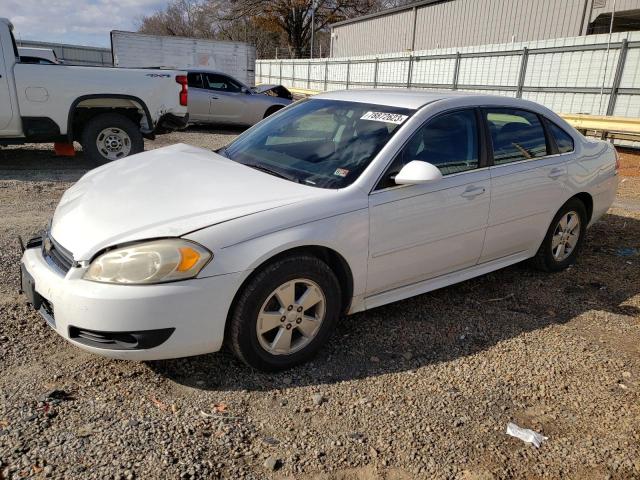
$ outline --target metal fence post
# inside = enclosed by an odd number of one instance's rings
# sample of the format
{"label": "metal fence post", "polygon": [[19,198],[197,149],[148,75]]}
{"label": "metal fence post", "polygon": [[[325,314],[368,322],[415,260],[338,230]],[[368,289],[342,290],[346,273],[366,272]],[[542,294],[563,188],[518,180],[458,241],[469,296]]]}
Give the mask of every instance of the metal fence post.
{"label": "metal fence post", "polygon": [[311,73],[311,63],[309,60],[307,67],[307,89],[310,89]]}
{"label": "metal fence post", "polygon": [[454,73],[452,83],[452,90],[457,90],[458,86],[459,70],[460,66],[461,56],[460,52],[456,52],[455,62],[454,67]]}
{"label": "metal fence post", "polygon": [[373,87],[376,88],[377,88],[378,71],[379,65],[379,59],[377,56],[375,59],[374,70]]}
{"label": "metal fence post", "polygon": [[529,51],[527,47],[524,47],[522,53],[521,61],[516,94],[516,98],[521,98],[522,96],[526,76],[526,72],[528,63]]}
{"label": "metal fence post", "polygon": [[346,89],[349,89],[349,84],[350,68],[350,64],[351,64],[350,60],[351,59],[347,60],[347,64],[346,79]]}
{"label": "metal fence post", "polygon": [[610,97],[606,113],[607,117],[614,114],[615,107],[624,69],[628,50],[628,39],[623,39],[619,52],[619,56],[615,74],[611,90]]}
{"label": "metal fence post", "polygon": [[292,87],[295,88],[295,71],[296,65],[295,61],[293,61],[291,62],[292,74]]}
{"label": "metal fence post", "polygon": [[408,71],[407,76],[406,87],[407,89],[411,87],[412,70],[413,66],[413,56],[411,53],[408,58]]}
{"label": "metal fence post", "polygon": [[282,69],[283,63],[281,59],[280,64],[280,70],[279,72],[280,82],[278,83],[282,84]]}
{"label": "metal fence post", "polygon": [[327,91],[328,81],[328,70],[329,62],[327,59],[325,62],[324,81],[324,91]]}

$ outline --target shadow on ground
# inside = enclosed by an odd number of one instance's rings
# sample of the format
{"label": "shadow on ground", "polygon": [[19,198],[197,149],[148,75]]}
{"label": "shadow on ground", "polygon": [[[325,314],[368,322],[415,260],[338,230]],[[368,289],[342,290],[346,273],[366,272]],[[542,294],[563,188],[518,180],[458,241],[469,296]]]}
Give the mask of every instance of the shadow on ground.
{"label": "shadow on ground", "polygon": [[491,348],[495,344],[531,331],[569,322],[588,310],[599,310],[622,315],[639,316],[640,309],[624,303],[640,292],[638,277],[640,257],[621,255],[621,249],[640,249],[640,220],[609,213],[590,230],[578,263],[564,272],[553,274],[537,272],[526,263],[517,265],[453,286],[342,319],[329,343],[313,362],[282,373],[268,374],[253,371],[236,360],[228,351],[184,359],[150,362],[148,366],[156,372],[186,386],[210,390],[268,390],[294,386],[332,383],[410,370],[429,364],[449,361]]}

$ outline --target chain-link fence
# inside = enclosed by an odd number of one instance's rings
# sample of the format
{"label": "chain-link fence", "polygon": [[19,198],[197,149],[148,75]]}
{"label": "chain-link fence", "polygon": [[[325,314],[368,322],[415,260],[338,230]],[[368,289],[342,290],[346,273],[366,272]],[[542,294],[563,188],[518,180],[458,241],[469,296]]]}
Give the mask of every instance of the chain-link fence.
{"label": "chain-link fence", "polygon": [[640,32],[624,32],[611,35],[595,35],[540,41],[494,45],[359,57],[310,60],[260,60],[256,62],[256,82],[261,83],[278,83],[293,88],[323,91],[341,89],[398,87],[429,89],[449,89],[489,93],[526,98],[543,104],[559,112],[640,117]]}

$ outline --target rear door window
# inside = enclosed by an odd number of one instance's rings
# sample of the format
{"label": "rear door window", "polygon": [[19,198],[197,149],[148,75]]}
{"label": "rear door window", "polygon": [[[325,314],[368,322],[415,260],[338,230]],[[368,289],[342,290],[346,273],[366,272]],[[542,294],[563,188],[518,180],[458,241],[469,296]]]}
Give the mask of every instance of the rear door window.
{"label": "rear door window", "polygon": [[523,110],[504,108],[490,108],[485,110],[485,116],[491,135],[493,150],[494,165],[500,165],[547,156],[550,153],[547,144],[544,129],[538,116],[534,113]]}
{"label": "rear door window", "polygon": [[572,152],[574,149],[574,142],[572,137],[560,127],[547,119],[547,124],[550,132],[554,139],[558,149],[558,153],[562,154]]}

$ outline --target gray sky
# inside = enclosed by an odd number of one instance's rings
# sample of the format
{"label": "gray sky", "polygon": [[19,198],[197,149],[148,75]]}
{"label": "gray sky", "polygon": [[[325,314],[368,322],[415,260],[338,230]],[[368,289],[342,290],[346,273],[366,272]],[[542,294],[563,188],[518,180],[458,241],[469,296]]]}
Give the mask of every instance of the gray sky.
{"label": "gray sky", "polygon": [[109,31],[114,30],[134,30],[138,19],[143,15],[147,15],[166,5],[169,0],[0,0],[0,17],[8,17],[14,25],[16,39],[33,40],[110,47]]}

